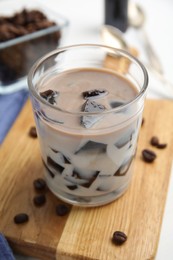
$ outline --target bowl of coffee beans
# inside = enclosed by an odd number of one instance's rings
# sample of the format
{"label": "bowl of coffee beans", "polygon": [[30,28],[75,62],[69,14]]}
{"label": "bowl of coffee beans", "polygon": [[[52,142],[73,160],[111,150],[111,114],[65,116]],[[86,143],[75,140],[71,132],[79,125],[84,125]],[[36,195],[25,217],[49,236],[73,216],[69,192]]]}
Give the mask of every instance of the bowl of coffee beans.
{"label": "bowl of coffee beans", "polygon": [[66,18],[50,10],[46,6],[45,8],[41,2],[20,0],[14,1],[6,0],[8,1],[1,1],[0,14],[0,92],[1,94],[15,91],[26,86],[27,88],[26,77],[29,70],[36,60],[47,53],[62,45],[65,33],[69,23]]}

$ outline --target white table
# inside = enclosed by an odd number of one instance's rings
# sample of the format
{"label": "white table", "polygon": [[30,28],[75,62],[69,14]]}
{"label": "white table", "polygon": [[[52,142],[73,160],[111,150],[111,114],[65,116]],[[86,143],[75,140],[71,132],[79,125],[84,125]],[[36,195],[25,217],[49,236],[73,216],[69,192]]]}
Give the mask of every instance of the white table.
{"label": "white table", "polygon": [[[42,0],[50,9],[55,10],[69,19],[70,25],[64,45],[68,45],[80,43],[101,43],[100,32],[101,27],[104,22],[104,0],[48,0]],[[147,15],[147,18],[145,28],[152,44],[158,54],[163,65],[166,77],[173,82],[173,39],[172,35],[173,15],[172,11],[173,9],[173,0],[137,0],[143,7]],[[173,260],[173,245],[172,247],[173,236],[173,178],[172,174],[167,200],[161,233],[157,255],[156,260]],[[151,80],[147,97],[152,98],[161,98],[165,91],[164,86],[155,80]],[[128,40],[130,44],[136,46],[135,43],[140,49],[138,38],[138,33],[131,29],[129,29],[126,33]],[[159,85],[160,94],[153,92]],[[17,256],[17,259],[34,259],[25,257]]]}

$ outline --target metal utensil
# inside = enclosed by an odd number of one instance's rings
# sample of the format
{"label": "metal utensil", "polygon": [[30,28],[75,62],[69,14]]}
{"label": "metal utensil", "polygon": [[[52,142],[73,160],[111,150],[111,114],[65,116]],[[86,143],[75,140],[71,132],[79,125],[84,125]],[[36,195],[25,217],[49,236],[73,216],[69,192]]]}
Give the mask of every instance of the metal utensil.
{"label": "metal utensil", "polygon": [[[130,49],[128,44],[125,39],[123,34],[120,30],[113,26],[109,25],[103,25],[101,29],[101,38],[104,44],[110,46],[123,49],[127,51]],[[164,84],[164,93],[162,90],[162,96],[163,96],[168,99],[173,99],[173,84],[165,78],[164,74],[159,72],[149,64],[143,64],[147,67],[148,71],[155,75],[159,81],[163,84]],[[160,94],[159,91],[159,89],[156,89],[156,92]]]}
{"label": "metal utensil", "polygon": [[101,29],[101,37],[104,43],[105,44],[113,47],[122,49],[127,50],[129,49],[128,45],[123,36],[123,34],[120,30],[115,27],[111,25],[103,25],[103,27]]}

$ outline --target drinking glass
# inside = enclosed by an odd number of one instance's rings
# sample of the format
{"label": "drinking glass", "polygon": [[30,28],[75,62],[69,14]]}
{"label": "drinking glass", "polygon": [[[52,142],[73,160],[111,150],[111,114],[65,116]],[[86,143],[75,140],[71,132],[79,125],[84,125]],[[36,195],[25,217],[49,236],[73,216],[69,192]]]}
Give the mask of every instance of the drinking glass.
{"label": "drinking glass", "polygon": [[[57,197],[70,204],[87,207],[104,205],[113,201],[122,195],[128,188],[132,179],[133,165],[136,149],[139,131],[141,126],[142,116],[148,83],[148,75],[146,70],[142,63],[127,52],[107,46],[90,44],[82,44],[61,48],[49,53],[37,61],[31,69],[28,76],[28,82],[30,94],[39,142],[45,178],[49,188]],[[134,94],[131,98],[126,90],[123,90],[124,83]]]}

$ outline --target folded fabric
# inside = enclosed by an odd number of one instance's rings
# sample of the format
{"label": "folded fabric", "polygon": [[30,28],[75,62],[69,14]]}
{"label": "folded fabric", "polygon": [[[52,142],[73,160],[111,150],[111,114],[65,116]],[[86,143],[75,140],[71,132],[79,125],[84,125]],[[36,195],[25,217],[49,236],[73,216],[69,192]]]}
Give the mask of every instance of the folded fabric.
{"label": "folded fabric", "polygon": [[3,260],[15,260],[15,258],[11,249],[9,246],[9,245],[6,239],[3,235],[4,234],[0,233],[0,259]]}
{"label": "folded fabric", "polygon": [[6,135],[10,129],[15,120],[22,108],[26,101],[28,97],[28,90],[24,89],[17,92],[11,94],[1,95],[0,96],[0,144],[2,143]]}

